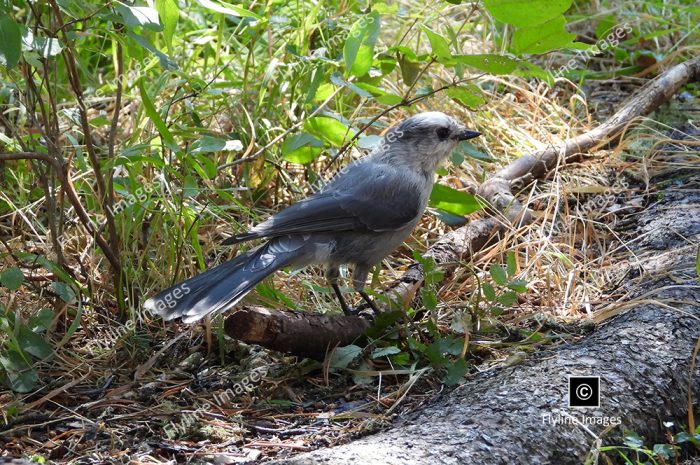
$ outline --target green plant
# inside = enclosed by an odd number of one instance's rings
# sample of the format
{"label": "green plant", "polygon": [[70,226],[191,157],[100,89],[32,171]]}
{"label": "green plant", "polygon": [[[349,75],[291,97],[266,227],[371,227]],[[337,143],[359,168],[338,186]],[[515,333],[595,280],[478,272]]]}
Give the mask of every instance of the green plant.
{"label": "green plant", "polygon": [[[623,445],[616,445],[599,447],[600,452],[611,452],[620,457],[627,465],[667,464],[679,456],[681,446],[685,444],[697,446],[700,446],[700,427],[697,427],[695,433],[681,432],[673,435],[669,443],[654,444],[652,448],[645,446],[643,438],[633,431],[625,431],[623,435]],[[591,456],[590,454],[585,463],[587,464],[591,463]]]}
{"label": "green plant", "polygon": [[[51,309],[43,308],[25,322],[14,313],[8,310],[0,303],[0,334],[4,334],[4,338],[0,340],[0,380],[16,392],[29,392],[33,389],[38,377],[35,363],[47,360],[54,354],[51,346],[42,335],[51,325],[54,315]],[[24,281],[24,275],[18,267],[11,267],[0,273],[0,286],[12,291],[18,289]]]}
{"label": "green plant", "polygon": [[[494,264],[489,271],[493,284],[479,281],[481,292],[475,292],[463,310],[454,310],[449,331],[438,325],[436,314],[439,304],[438,291],[445,274],[437,268],[434,259],[422,257],[418,252],[413,257],[423,267],[424,283],[421,292],[422,309],[410,308],[404,313],[401,309],[378,314],[374,326],[366,333],[371,343],[364,349],[354,345],[338,349],[330,366],[344,369],[354,361],[361,365],[354,377],[356,383],[370,382],[371,378],[362,374],[373,364],[388,362],[393,370],[418,370],[423,369],[433,371],[447,385],[458,384],[471,368],[468,360],[471,337],[479,331],[481,319],[493,319],[505,309],[515,303],[518,295],[527,292],[527,281],[515,278],[517,270],[515,253],[509,253],[506,268]],[[528,338],[537,339],[537,335],[533,332]]]}

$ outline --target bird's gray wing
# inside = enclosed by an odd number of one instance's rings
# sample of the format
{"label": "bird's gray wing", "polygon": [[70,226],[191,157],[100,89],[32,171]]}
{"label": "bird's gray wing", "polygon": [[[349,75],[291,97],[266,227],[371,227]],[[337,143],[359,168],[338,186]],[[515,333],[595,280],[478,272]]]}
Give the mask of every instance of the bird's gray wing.
{"label": "bird's gray wing", "polygon": [[358,231],[371,231],[376,232],[397,230],[406,226],[421,214],[421,191],[415,182],[406,182],[396,170],[385,165],[370,165],[370,169],[365,167],[344,173],[341,179],[335,180],[323,191],[294,204],[253,228],[250,232],[234,236],[226,240],[223,244],[231,244],[262,237],[273,237],[291,234],[301,234],[325,232]]}

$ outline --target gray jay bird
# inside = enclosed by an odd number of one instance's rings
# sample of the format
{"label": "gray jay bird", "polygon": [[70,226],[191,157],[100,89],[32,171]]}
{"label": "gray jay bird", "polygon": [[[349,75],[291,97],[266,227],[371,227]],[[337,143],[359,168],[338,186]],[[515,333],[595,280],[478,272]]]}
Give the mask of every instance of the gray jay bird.
{"label": "gray jay bird", "polygon": [[391,253],[410,235],[426,208],[435,178],[435,171],[448,157],[458,143],[479,136],[479,132],[469,130],[452,118],[440,112],[424,112],[405,120],[388,131],[375,149],[368,155],[346,167],[321,190],[281,211],[245,233],[230,237],[223,244],[233,244],[267,237],[267,243],[163,291],[146,301],[143,307],[169,320],[180,317],[187,323],[196,321],[208,314],[230,309],[267,276],[284,267],[303,267],[313,264],[326,265],[326,275],[346,315],[357,313],[347,305],[338,286],[339,265],[353,264],[353,287],[375,312],[379,311],[364,289],[369,270]]}

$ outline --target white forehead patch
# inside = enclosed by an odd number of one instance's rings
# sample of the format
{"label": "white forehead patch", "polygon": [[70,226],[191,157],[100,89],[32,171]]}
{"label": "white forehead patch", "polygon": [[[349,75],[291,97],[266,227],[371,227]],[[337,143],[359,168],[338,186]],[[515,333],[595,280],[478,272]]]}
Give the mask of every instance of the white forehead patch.
{"label": "white forehead patch", "polygon": [[447,115],[441,112],[425,112],[414,116],[410,119],[414,119],[418,122],[429,125],[445,125],[449,126],[454,124],[454,120]]}

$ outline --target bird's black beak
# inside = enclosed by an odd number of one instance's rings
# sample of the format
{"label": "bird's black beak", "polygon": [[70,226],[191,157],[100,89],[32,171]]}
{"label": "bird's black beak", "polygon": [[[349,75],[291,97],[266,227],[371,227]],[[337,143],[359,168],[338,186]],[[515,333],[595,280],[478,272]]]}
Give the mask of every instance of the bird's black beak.
{"label": "bird's black beak", "polygon": [[466,129],[465,129],[459,133],[458,139],[462,141],[472,139],[477,137],[481,135],[481,133],[479,132]]}

